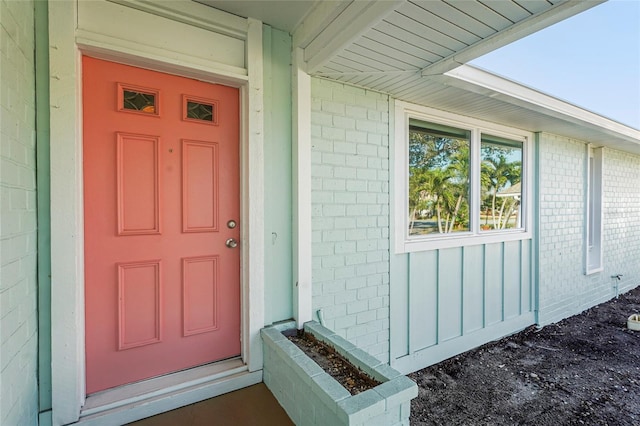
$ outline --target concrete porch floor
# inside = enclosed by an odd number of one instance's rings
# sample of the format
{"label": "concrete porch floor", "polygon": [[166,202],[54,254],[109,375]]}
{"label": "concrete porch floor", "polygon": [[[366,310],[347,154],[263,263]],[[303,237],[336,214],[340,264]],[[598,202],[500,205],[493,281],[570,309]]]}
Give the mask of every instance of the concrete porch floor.
{"label": "concrete porch floor", "polygon": [[184,407],[141,420],[130,424],[132,426],[232,426],[285,426],[293,424],[282,407],[278,403],[275,398],[263,383],[255,385]]}

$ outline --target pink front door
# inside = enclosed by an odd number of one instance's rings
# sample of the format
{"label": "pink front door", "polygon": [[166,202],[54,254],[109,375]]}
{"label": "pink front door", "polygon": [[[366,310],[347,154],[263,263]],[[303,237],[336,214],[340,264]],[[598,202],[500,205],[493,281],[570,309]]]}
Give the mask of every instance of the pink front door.
{"label": "pink front door", "polygon": [[240,355],[240,253],[233,241],[239,241],[239,98],[237,89],[90,58],[83,56],[83,77],[85,269],[87,394],[128,383]]}

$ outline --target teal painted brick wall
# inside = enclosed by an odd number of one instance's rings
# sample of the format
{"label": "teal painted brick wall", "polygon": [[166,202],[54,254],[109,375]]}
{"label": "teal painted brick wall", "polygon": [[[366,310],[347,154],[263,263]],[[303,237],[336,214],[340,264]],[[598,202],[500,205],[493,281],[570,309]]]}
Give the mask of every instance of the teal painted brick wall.
{"label": "teal painted brick wall", "polygon": [[314,314],[320,309],[326,326],[386,363],[389,359],[389,98],[385,95],[321,79],[313,78],[312,83],[312,142],[313,306]]}
{"label": "teal painted brick wall", "polygon": [[549,134],[541,134],[540,139],[540,204],[539,323],[543,325],[561,320],[614,297],[615,291],[611,275],[624,274],[623,280],[619,283],[621,293],[640,285],[640,267],[638,263],[640,256],[640,156],[609,149],[604,149],[603,184],[603,214],[604,218],[603,241],[604,250],[603,259],[604,271],[584,276],[584,244],[586,185],[585,181],[586,147],[584,142]]}
{"label": "teal painted brick wall", "polygon": [[37,425],[38,404],[37,385],[37,342],[36,189],[34,39],[34,1],[12,1],[0,0],[0,7],[0,171],[0,209],[1,213],[0,242],[0,425]]}

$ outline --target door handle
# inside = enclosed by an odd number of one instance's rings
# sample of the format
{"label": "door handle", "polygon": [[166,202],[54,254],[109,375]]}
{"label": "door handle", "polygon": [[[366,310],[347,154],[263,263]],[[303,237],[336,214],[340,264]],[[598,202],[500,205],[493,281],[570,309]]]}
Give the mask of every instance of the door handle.
{"label": "door handle", "polygon": [[234,238],[230,238],[226,240],[225,245],[229,248],[236,248],[238,244],[237,242]]}

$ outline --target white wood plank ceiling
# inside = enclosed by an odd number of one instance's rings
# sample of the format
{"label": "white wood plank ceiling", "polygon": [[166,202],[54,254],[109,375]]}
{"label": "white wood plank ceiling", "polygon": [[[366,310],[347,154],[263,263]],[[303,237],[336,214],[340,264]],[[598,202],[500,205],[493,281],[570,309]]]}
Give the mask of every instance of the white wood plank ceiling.
{"label": "white wood plank ceiling", "polygon": [[[592,2],[578,3],[566,0],[451,0],[445,1],[423,0],[408,0],[395,2],[352,2],[313,40],[302,46],[309,73],[383,91],[410,90],[411,85],[420,85],[420,76],[441,73],[534,31],[543,26],[547,26],[567,16],[565,12],[570,9],[575,13],[598,3]],[[357,35],[345,33],[344,26],[358,27],[353,21],[363,16],[367,17],[368,22]],[[332,45],[333,51],[323,55],[328,45]],[[375,3],[382,3],[375,11]],[[466,57],[457,57],[462,53],[467,53]],[[437,67],[449,61],[446,67]]]}
{"label": "white wood plank ceiling", "polygon": [[271,0],[194,0],[242,16],[255,18],[293,33],[293,49],[301,49],[306,70],[311,75],[320,76],[391,94],[399,98],[424,89],[430,75],[440,75],[489,52],[594,6],[606,0],[297,0],[293,1]]}
{"label": "white wood plank ceiling", "polygon": [[[298,0],[290,2],[266,0],[240,1],[195,0],[242,16],[253,17],[293,33],[293,48],[301,51],[306,73],[388,94],[394,98],[532,131],[547,131],[594,142],[605,138],[640,153],[640,133],[566,103],[560,108],[570,112],[561,115],[555,110],[500,92],[507,79],[490,90],[482,87],[481,82],[466,82],[445,74],[478,57],[597,5],[605,0]],[[542,102],[562,102],[544,94]],[[493,78],[489,73],[479,73],[484,78]]]}
{"label": "white wood plank ceiling", "polygon": [[[445,74],[480,56],[599,4],[600,0],[575,1],[570,0],[388,0],[384,1],[356,1],[340,5],[340,12],[328,24],[326,11],[321,16],[326,22],[315,34],[307,25],[317,17],[312,10],[303,22],[304,31],[294,31],[294,45],[303,49],[307,70],[310,74],[389,94],[394,98],[532,131],[547,131],[595,143],[603,141],[640,154],[640,133],[625,126],[561,101],[563,112],[501,93],[499,87],[489,90],[470,83],[463,83]],[[557,100],[547,95],[529,93],[550,106]],[[492,77],[488,72],[483,77]]]}

